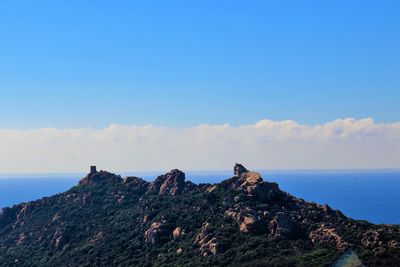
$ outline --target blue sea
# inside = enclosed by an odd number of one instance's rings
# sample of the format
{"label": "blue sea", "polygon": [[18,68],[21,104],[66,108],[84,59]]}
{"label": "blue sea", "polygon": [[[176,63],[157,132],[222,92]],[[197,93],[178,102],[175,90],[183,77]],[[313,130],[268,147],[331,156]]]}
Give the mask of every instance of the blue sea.
{"label": "blue sea", "polygon": [[[367,220],[374,223],[400,224],[400,170],[377,170],[375,171],[261,171],[264,180],[277,182],[282,190],[286,191],[295,196],[306,200],[328,205],[335,209],[339,209],[346,215],[355,219]],[[0,175],[0,208],[49,196],[62,192],[77,184],[83,174],[63,174],[51,175]],[[220,172],[186,172],[186,179],[196,183],[214,183],[230,177],[232,172],[222,171]],[[122,176],[135,175],[151,181],[161,173],[123,173]]]}

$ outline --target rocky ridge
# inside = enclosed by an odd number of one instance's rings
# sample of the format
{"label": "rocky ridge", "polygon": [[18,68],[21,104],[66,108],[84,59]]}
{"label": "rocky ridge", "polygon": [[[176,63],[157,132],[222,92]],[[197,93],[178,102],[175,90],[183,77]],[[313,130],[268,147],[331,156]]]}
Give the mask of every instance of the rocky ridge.
{"label": "rocky ridge", "polygon": [[364,221],[355,221],[328,206],[304,201],[281,190],[277,184],[264,181],[259,173],[249,171],[242,164],[235,164],[234,176],[217,184],[194,184],[185,180],[185,174],[177,169],[156,178],[152,183],[137,177],[122,177],[105,171],[91,172],[79,182],[78,186],[58,195],[4,209],[0,213],[0,266],[93,266],[133,266],[224,266],[229,265],[242,266],[330,266],[341,254],[355,250],[366,266],[393,266],[400,261],[400,230],[398,226],[374,225]]}

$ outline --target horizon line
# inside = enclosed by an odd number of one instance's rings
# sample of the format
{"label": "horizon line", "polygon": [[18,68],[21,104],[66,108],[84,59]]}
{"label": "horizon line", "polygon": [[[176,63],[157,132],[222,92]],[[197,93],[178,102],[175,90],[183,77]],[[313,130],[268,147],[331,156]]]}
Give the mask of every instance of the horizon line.
{"label": "horizon line", "polygon": [[[253,171],[266,173],[271,172],[271,173],[278,172],[342,172],[377,172],[381,171],[386,172],[395,172],[400,171],[400,167],[398,168],[342,168],[311,169],[307,168],[303,169],[260,169],[248,170]],[[63,175],[85,175],[90,172],[23,172],[1,173],[0,171],[0,178],[5,178],[5,176],[20,176],[24,175],[37,176],[43,175],[47,176],[54,175],[58,176]],[[157,173],[164,174],[171,170],[162,170],[128,171],[112,171],[104,169],[100,169],[99,171],[105,171],[119,175],[123,175],[144,174],[153,174]],[[233,170],[222,169],[216,170],[184,170],[177,168],[172,169],[178,169],[186,173],[195,174],[199,173],[200,174],[224,173],[233,172]]]}

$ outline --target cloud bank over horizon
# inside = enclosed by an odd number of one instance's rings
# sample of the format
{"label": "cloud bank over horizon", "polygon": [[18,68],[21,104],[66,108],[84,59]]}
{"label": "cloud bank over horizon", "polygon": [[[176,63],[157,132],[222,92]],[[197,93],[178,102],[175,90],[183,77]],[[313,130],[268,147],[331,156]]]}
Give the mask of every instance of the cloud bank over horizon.
{"label": "cloud bank over horizon", "polygon": [[392,123],[376,123],[372,118],[358,119],[347,118],[316,125],[304,125],[292,120],[274,121],[265,119],[253,124],[234,127],[227,124],[219,125],[210,125],[204,124],[188,128],[172,128],[149,125],[140,126],[130,125],[112,125],[103,129],[80,128],[76,129],[64,129],[48,128],[28,130],[20,130],[0,129],[0,173],[47,172],[85,172],[90,164],[95,164],[101,169],[113,171],[137,171],[168,170],[174,168],[185,170],[229,170],[235,162],[241,162],[252,169],[351,169],[374,168],[400,168],[400,122]]}

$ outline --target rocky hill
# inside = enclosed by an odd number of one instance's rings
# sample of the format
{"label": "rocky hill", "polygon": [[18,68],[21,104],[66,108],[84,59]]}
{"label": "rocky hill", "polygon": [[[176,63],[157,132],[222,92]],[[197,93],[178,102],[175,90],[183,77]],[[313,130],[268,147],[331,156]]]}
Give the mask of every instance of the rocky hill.
{"label": "rocky hill", "polygon": [[365,266],[400,266],[400,230],[399,226],[374,225],[365,221],[353,220],[326,205],[307,202],[280,190],[276,183],[265,182],[258,173],[249,171],[239,163],[234,166],[234,176],[217,184],[195,184],[185,180],[185,174],[178,170],[173,170],[149,183],[137,177],[122,177],[105,171],[93,171],[81,180],[78,185],[64,193],[3,209],[0,213],[0,266],[233,266],[330,266],[344,253],[351,251],[356,253]]}

